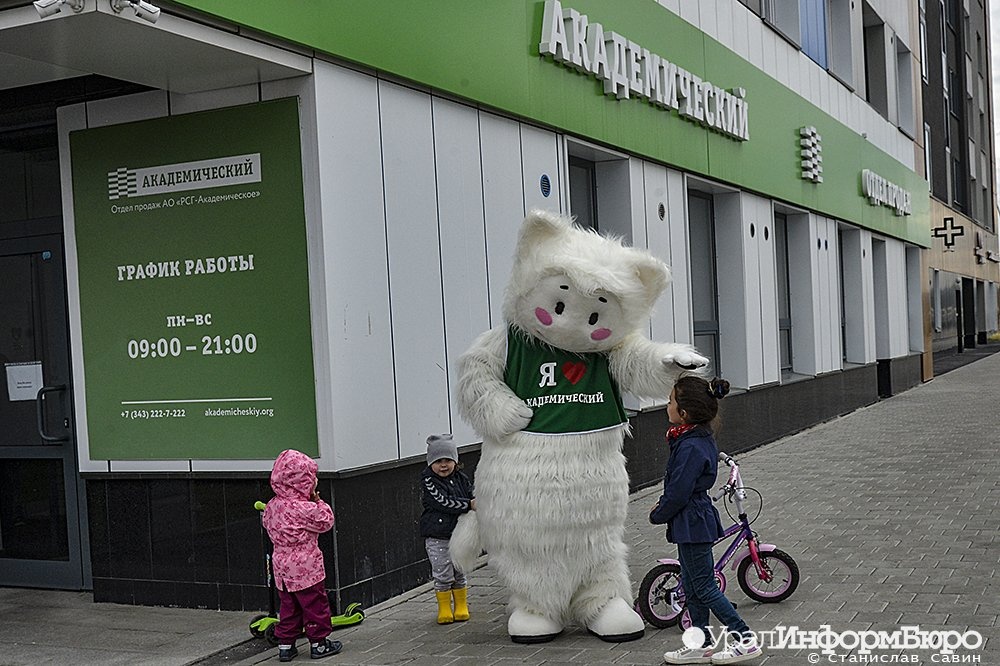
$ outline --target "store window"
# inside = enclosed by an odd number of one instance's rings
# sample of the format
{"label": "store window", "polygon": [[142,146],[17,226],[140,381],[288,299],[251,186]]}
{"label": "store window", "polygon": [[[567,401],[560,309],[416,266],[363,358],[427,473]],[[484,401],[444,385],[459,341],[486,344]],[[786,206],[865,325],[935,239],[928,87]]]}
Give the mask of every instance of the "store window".
{"label": "store window", "polygon": [[579,226],[593,229],[603,234],[609,234],[621,237],[628,243],[632,242],[631,218],[621,212],[630,210],[631,204],[630,198],[628,158],[624,155],[571,138],[566,139],[566,149],[568,157],[569,203],[570,212]]}
{"label": "store window", "polygon": [[775,250],[779,336],[779,348],[780,366],[782,373],[792,371],[792,332],[791,301],[789,275],[787,218],[785,214],[776,212],[774,218]]}
{"label": "store window", "polygon": [[577,224],[582,227],[598,230],[597,189],[596,163],[579,157],[570,156],[569,163],[570,207]]}
{"label": "store window", "polygon": [[690,274],[694,325],[694,345],[700,352],[713,360],[713,373],[722,377],[722,360],[719,354],[719,329],[718,300],[713,202],[710,196],[694,191],[688,191],[688,204]]}

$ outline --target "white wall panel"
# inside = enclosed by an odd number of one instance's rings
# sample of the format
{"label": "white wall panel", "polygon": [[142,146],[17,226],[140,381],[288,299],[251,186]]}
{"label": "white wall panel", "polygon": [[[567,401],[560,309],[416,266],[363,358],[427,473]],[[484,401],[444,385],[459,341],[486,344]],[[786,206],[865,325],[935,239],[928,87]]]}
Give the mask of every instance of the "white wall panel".
{"label": "white wall panel", "polygon": [[887,273],[889,277],[888,289],[889,293],[890,315],[889,325],[890,331],[890,353],[892,358],[909,355],[909,342],[907,308],[905,255],[905,248],[902,242],[894,239],[886,239]]}
{"label": "white wall panel", "polygon": [[[743,258],[743,296],[745,303],[745,320],[744,324],[745,346],[745,361],[747,370],[748,386],[755,386],[764,383],[762,328],[761,324],[762,312],[760,284],[760,265],[759,246],[763,231],[763,223],[758,216],[759,198],[749,193],[742,193],[740,205],[741,241]],[[727,270],[727,264],[720,264],[721,270]],[[727,356],[727,367],[733,365]]]}
{"label": "white wall panel", "polygon": [[742,58],[749,59],[749,42],[748,38],[749,24],[751,20],[757,20],[755,16],[747,9],[738,2],[733,2],[732,15],[732,21],[733,43],[727,46]]}
{"label": "white wall panel", "polygon": [[714,39],[718,39],[718,21],[716,4],[714,0],[703,0],[698,3],[699,13],[699,25],[704,32]]}
{"label": "white wall panel", "polygon": [[[716,373],[720,368],[734,387],[749,388],[755,376],[749,368],[747,329],[748,311],[756,314],[747,299],[747,275],[751,274],[750,268],[746,264],[748,258],[743,238],[747,232],[742,214],[741,195],[737,193],[717,194],[714,199],[718,291],[720,364],[716,367]],[[756,270],[752,274],[756,280]]]}
{"label": "white wall panel", "polygon": [[819,276],[816,225],[814,216],[806,214],[787,215],[787,235],[788,247],[793,371],[799,374],[810,375],[818,374],[822,365],[820,354]]}
{"label": "white wall panel", "polygon": [[[534,207],[561,213],[560,207],[562,184],[558,148],[559,136],[552,132],[521,123],[520,130],[524,208],[525,214]],[[549,177],[551,190],[548,196],[544,196],[540,183],[543,174]]]}
{"label": "white wall panel", "polygon": [[169,93],[171,115],[175,115],[257,102],[261,100],[261,92],[259,84],[249,85],[210,91],[189,94]]}
{"label": "white wall panel", "polygon": [[693,344],[693,322],[689,259],[689,245],[687,199],[683,173],[667,169],[667,180],[666,220],[670,229],[669,264],[671,271],[671,284],[669,288],[672,301],[674,337],[675,342]]}
{"label": "white wall panel", "polygon": [[[383,195],[383,182],[377,84],[375,78],[317,60],[315,66],[318,153],[323,227],[323,249],[326,260],[327,322],[331,343],[332,415],[336,469],[343,469],[396,459],[398,454],[389,303],[388,270]],[[362,414],[371,414],[371,418],[358,418]]]}
{"label": "white wall panel", "polygon": [[727,46],[731,44],[734,38],[733,31],[733,9],[731,0],[703,0],[703,5],[705,1],[714,1],[716,6],[716,33],[718,41],[722,44]]}
{"label": "white wall panel", "polygon": [[774,216],[771,200],[755,196],[756,202],[758,226],[759,286],[761,314],[760,321],[761,331],[763,383],[772,383],[780,381],[781,364],[780,357],[776,260],[776,251],[774,233]]}
{"label": "white wall panel", "polygon": [[168,99],[166,91],[156,90],[127,96],[110,98],[88,102],[86,106],[88,127],[91,128],[138,121],[166,116],[169,112]]}
{"label": "white wall panel", "polygon": [[430,95],[380,80],[379,91],[393,354],[400,457],[424,454],[427,436],[450,428],[450,413],[444,327],[432,121]]}
{"label": "white wall panel", "polygon": [[755,15],[749,15],[747,22],[748,61],[759,69],[764,69],[763,46],[763,30],[771,30],[764,27],[763,23],[757,19]]}
{"label": "white wall panel", "polygon": [[489,304],[487,298],[489,282],[486,272],[486,246],[482,178],[479,144],[479,118],[476,109],[433,97],[435,157],[445,325],[446,353],[451,411],[451,430],[458,445],[479,441],[472,428],[459,417],[456,395],[457,391],[456,375],[459,356],[467,350],[477,335],[490,328]]}
{"label": "white wall panel", "polygon": [[[671,251],[673,244],[671,237],[671,227],[665,213],[668,209],[667,169],[660,165],[648,162],[640,162],[642,167],[643,219],[646,227],[647,247],[652,254],[666,263],[673,273]],[[674,314],[674,291],[676,286],[672,281],[656,303],[653,315],[650,335],[654,340],[669,341],[677,341]],[[665,214],[664,219],[660,219],[659,211],[662,204]]]}
{"label": "white wall panel", "polygon": [[483,196],[486,230],[487,266],[489,281],[489,308],[491,315],[491,327],[503,323],[502,311],[503,293],[510,275],[518,232],[524,217],[520,141],[518,123],[489,113],[479,112],[483,185]]}
{"label": "white wall panel", "polygon": [[829,370],[840,370],[843,366],[843,347],[841,323],[841,285],[839,247],[839,223],[833,219],[827,219],[827,232],[829,243],[827,254],[827,270],[829,277],[829,287],[830,295],[825,320],[830,332],[830,343],[828,361]]}

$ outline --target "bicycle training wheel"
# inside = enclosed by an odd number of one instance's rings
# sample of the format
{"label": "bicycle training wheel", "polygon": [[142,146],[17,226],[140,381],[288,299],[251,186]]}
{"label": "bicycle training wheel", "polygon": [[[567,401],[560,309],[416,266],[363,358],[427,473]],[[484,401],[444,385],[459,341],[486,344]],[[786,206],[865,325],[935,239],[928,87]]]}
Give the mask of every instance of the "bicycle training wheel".
{"label": "bicycle training wheel", "polygon": [[675,564],[661,564],[649,570],[640,585],[637,603],[637,608],[643,619],[651,625],[658,628],[666,628],[676,624],[684,606],[683,591],[680,587],[680,566]]}
{"label": "bicycle training wheel", "polygon": [[800,574],[797,564],[791,556],[783,551],[777,550],[759,553],[762,568],[770,576],[769,580],[764,580],[753,564],[752,558],[747,557],[740,562],[737,572],[737,578],[741,588],[747,596],[756,601],[764,603],[775,603],[787,599],[796,589],[800,579]]}

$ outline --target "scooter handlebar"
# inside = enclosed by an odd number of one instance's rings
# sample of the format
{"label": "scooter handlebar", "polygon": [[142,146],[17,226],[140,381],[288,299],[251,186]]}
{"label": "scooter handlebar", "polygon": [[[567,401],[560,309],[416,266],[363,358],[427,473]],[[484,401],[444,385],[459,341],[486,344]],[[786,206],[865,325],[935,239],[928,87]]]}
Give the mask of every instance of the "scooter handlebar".
{"label": "scooter handlebar", "polygon": [[254,504],[254,508],[259,511],[264,511],[266,507],[266,503],[263,502],[258,500]]}

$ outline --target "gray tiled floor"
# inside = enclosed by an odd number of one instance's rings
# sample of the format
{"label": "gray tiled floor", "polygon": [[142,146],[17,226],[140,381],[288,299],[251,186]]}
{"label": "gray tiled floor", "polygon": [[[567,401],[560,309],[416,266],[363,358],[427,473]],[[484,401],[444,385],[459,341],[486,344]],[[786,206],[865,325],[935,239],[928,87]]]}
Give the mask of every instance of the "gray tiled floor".
{"label": "gray tiled floor", "polygon": [[[744,595],[731,575],[728,593],[753,629],[796,626],[809,631],[826,624],[834,630],[895,630],[908,623],[929,630],[978,631],[987,642],[981,650],[959,656],[979,656],[981,665],[1000,664],[1000,441],[995,417],[1000,400],[1000,355],[992,355],[890,399],[740,456],[746,483],[764,494],[763,514],[754,526],[764,540],[794,555],[803,576],[796,594],[781,604],[757,604]],[[438,627],[433,594],[423,587],[369,610],[365,623],[335,632],[345,645],[343,653],[322,663],[350,665],[479,666],[524,664],[645,665],[661,663],[663,651],[682,645],[678,629],[648,630],[643,640],[617,645],[606,644],[575,627],[550,644],[529,646],[511,644],[506,634],[505,594],[488,565],[471,574],[471,622]],[[6,621],[0,624],[0,664],[186,664],[245,639],[248,614],[91,604],[85,594],[0,589],[0,602]],[[636,584],[657,558],[675,556],[659,527],[647,524],[645,515],[660,490],[654,487],[633,495],[630,506],[631,571]],[[808,664],[809,650],[771,649],[760,663],[775,666]],[[920,664],[932,664],[929,653],[889,651],[878,656],[920,657]],[[273,649],[238,663],[278,663]],[[854,654],[844,660],[821,663],[860,663]]]}

